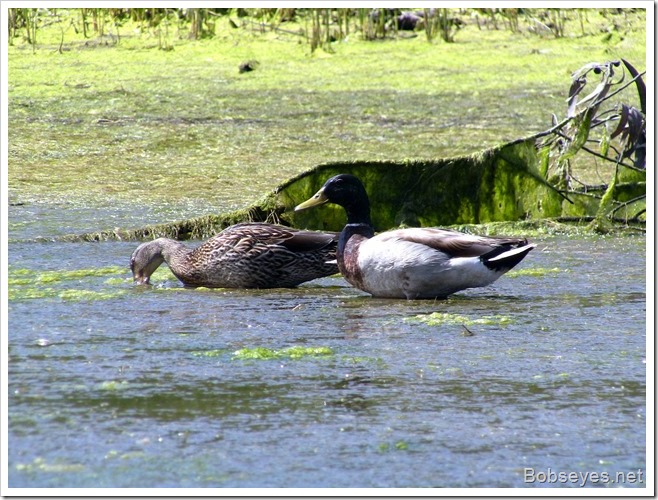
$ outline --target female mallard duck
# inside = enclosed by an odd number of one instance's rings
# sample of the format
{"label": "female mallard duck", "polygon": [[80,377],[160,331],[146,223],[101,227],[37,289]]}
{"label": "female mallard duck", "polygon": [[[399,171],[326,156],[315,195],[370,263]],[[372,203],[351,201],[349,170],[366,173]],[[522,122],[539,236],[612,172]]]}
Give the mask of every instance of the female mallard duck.
{"label": "female mallard duck", "polygon": [[520,262],[535,245],[529,244],[525,238],[499,238],[470,235],[451,230],[431,228],[414,228],[393,230],[375,235],[370,216],[369,198],[360,179],[348,174],[331,177],[313,197],[297,206],[296,211],[330,202],[342,206],[347,213],[347,223],[340,235],[337,254],[338,267],[346,280],[354,286],[377,297],[417,299],[426,298],[442,298],[464,289],[489,285]]}
{"label": "female mallard duck", "polygon": [[135,283],[148,284],[151,274],[165,261],[175,276],[187,287],[232,288],[264,288],[293,287],[310,280],[335,274],[338,270],[335,262],[338,234],[299,230],[267,223],[241,223],[227,228],[195,249],[191,249],[179,242],[168,238],[161,238],[141,244],[132,254],[130,266]]}

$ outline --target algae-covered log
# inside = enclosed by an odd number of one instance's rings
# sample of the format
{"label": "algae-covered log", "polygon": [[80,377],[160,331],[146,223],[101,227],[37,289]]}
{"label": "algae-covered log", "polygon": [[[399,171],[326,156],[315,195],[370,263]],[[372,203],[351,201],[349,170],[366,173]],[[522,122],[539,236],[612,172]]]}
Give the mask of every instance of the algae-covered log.
{"label": "algae-covered log", "polygon": [[[329,177],[339,173],[352,173],[364,182],[371,201],[373,223],[378,231],[398,226],[439,226],[537,218],[557,217],[561,215],[564,198],[543,180],[536,169],[537,161],[534,145],[528,141],[483,151],[476,155],[431,161],[333,163],[321,165],[305,173],[278,189],[278,203],[290,208],[313,195]],[[329,205],[313,210],[284,215],[295,226],[333,230],[340,229],[346,220],[342,209]]]}
{"label": "algae-covered log", "polygon": [[[605,186],[587,191],[568,191],[568,198],[548,183],[538,169],[539,161],[536,145],[536,135],[468,156],[433,160],[335,162],[319,165],[283,183],[257,203],[241,210],[130,230],[116,230],[67,236],[61,239],[94,241],[111,239],[136,240],[165,236],[181,240],[208,238],[230,225],[240,222],[257,221],[273,222],[300,228],[340,231],[346,221],[344,211],[337,206],[327,205],[312,210],[293,212],[295,206],[313,195],[329,177],[341,173],[350,173],[357,176],[364,182],[371,201],[373,223],[377,232],[399,226],[439,226],[525,220],[552,219],[563,217],[588,219],[596,215]],[[616,194],[622,202],[644,194],[644,182],[619,184]]]}
{"label": "algae-covered log", "polygon": [[262,208],[259,204],[243,209],[216,215],[206,215],[180,221],[145,226],[137,229],[117,229],[86,233],[79,235],[66,235],[56,239],[60,241],[69,241],[148,240],[163,237],[179,240],[206,239],[216,234],[226,227],[237,223],[255,221],[280,222],[276,216],[277,209],[270,210]]}

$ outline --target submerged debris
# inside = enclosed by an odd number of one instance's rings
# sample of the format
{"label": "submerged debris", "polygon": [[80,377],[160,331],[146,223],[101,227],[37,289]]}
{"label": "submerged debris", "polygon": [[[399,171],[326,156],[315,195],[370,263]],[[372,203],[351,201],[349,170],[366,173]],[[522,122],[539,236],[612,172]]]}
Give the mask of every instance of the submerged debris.
{"label": "submerged debris", "polygon": [[254,60],[248,60],[250,61],[245,61],[239,64],[239,73],[243,74],[242,73],[254,71],[260,64],[258,61]]}

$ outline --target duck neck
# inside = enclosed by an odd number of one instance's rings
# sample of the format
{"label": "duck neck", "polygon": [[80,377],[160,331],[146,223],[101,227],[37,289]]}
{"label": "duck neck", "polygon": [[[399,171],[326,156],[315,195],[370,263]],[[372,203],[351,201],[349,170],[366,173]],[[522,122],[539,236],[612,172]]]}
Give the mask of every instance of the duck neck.
{"label": "duck neck", "polygon": [[190,251],[180,242],[167,238],[159,238],[151,242],[155,250],[155,255],[159,256],[160,262],[164,261],[171,269],[178,267],[184,258]]}
{"label": "duck neck", "polygon": [[[346,253],[358,253],[358,247],[363,240],[368,239],[374,236],[374,230],[370,215],[370,205],[368,196],[362,184],[358,181],[349,185],[349,189],[340,192],[340,195],[335,197],[332,201],[344,208],[347,218],[347,222],[339,238],[337,252],[337,259],[340,267]],[[349,243],[353,236],[352,244]]]}
{"label": "duck neck", "polygon": [[367,224],[359,223],[348,223],[344,228],[339,237],[338,249],[339,253],[347,244],[350,238],[356,235],[362,236],[364,238],[368,239],[374,237],[374,231],[371,225]]}
{"label": "duck neck", "polygon": [[347,223],[340,235],[336,255],[338,267],[341,273],[350,284],[359,287],[362,282],[362,274],[359,265],[359,254],[361,245],[374,236],[374,231],[371,225],[368,223],[359,222],[361,223]]}
{"label": "duck neck", "polygon": [[353,236],[359,236],[358,241],[374,237],[374,229],[370,218],[369,205],[361,203],[345,207],[347,215],[347,222],[340,236],[338,244],[337,255],[339,260],[344,256],[348,243]]}
{"label": "duck neck", "polygon": [[344,207],[347,217],[347,224],[368,226],[372,228],[372,224],[370,216],[370,209],[368,200],[366,199],[354,200],[350,203],[345,204]]}

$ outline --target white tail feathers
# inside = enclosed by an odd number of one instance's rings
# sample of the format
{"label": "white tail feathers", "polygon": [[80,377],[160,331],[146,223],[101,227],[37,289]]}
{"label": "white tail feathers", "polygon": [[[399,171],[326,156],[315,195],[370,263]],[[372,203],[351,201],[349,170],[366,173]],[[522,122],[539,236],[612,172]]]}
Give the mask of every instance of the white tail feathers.
{"label": "white tail feathers", "polygon": [[488,262],[494,262],[502,260],[507,259],[515,255],[522,253],[526,253],[537,245],[533,244],[528,244],[521,247],[511,249],[496,256],[492,258],[488,259],[487,258]]}

